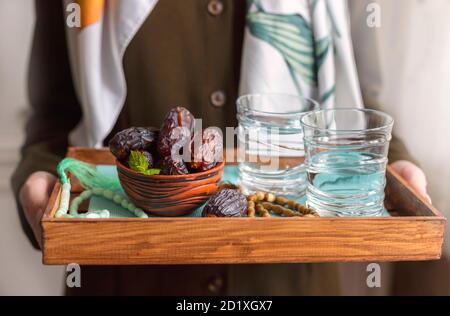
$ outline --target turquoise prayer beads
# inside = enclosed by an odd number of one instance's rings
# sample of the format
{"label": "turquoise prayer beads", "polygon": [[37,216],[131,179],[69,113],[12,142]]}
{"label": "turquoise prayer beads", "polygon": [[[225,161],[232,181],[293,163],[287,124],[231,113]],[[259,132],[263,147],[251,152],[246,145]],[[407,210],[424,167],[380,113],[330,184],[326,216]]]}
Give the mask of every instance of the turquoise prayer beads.
{"label": "turquoise prayer beads", "polygon": [[141,209],[136,207],[133,203],[130,202],[121,195],[107,189],[95,188],[90,190],[86,190],[77,197],[73,199],[69,209],[69,215],[78,217],[82,216],[86,218],[109,218],[111,213],[107,210],[95,211],[90,211],[84,214],[78,214],[78,210],[79,206],[83,201],[88,199],[94,196],[99,196],[105,198],[122,207],[126,209],[132,213],[137,217],[142,218],[148,218],[147,214]]}
{"label": "turquoise prayer beads", "polygon": [[[114,192],[113,190],[120,188],[120,183],[115,179],[106,177],[98,172],[93,166],[71,158],[66,158],[59,163],[57,170],[62,184],[59,207],[55,214],[55,218],[110,218],[110,212],[106,210],[89,211],[85,213],[79,214],[78,209],[82,202],[94,196],[99,196],[109,200],[129,211],[138,218],[148,218],[147,214],[141,209],[136,206],[121,195]],[[71,184],[66,172],[71,172],[80,182],[86,190],[84,191],[70,203]]]}

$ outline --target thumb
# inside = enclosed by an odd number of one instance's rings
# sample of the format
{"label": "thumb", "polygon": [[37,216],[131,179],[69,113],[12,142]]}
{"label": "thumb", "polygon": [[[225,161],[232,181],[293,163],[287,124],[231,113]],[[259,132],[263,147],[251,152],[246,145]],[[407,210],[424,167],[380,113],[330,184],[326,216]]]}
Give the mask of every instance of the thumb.
{"label": "thumb", "polygon": [[31,227],[37,241],[40,243],[42,235],[40,223],[42,217],[46,207],[54,184],[56,179],[52,174],[45,172],[34,172],[27,180],[20,190],[19,199],[28,223]]}
{"label": "thumb", "polygon": [[431,205],[431,199],[427,192],[427,180],[425,175],[423,171],[418,167],[414,164],[408,161],[403,160],[395,162],[391,165],[396,172],[405,179],[405,180],[416,192],[427,200]]}

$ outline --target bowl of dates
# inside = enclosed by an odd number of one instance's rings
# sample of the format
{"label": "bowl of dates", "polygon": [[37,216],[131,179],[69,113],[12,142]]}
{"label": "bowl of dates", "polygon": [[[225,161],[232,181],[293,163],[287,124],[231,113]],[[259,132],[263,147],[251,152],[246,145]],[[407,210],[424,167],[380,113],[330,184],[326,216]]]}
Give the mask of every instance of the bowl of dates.
{"label": "bowl of dates", "polygon": [[180,216],[190,214],[205,202],[218,191],[218,187],[223,171],[223,144],[221,132],[214,128],[201,129],[197,131],[194,127],[194,117],[188,110],[182,107],[176,107],[169,112],[160,129],[152,127],[132,127],[119,132],[110,140],[109,145],[111,151],[116,158],[116,164],[121,185],[128,197],[134,204],[150,214],[160,216]]}

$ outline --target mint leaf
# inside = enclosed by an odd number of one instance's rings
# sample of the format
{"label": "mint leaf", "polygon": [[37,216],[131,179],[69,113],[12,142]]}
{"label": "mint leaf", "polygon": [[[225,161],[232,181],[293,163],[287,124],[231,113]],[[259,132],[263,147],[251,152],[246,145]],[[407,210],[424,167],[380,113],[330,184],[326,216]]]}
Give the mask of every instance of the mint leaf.
{"label": "mint leaf", "polygon": [[144,155],[144,154],[137,150],[132,150],[130,154],[130,157],[128,157],[128,164],[132,170],[133,170],[146,175],[151,176],[159,174],[162,171],[159,169],[148,169],[148,162]]}
{"label": "mint leaf", "polygon": [[145,175],[156,175],[160,174],[160,169],[148,169],[149,165],[147,160],[143,153],[139,151],[131,151],[130,156],[129,154],[128,164],[131,169]]}
{"label": "mint leaf", "polygon": [[131,151],[130,155],[129,156],[128,164],[131,169],[142,173],[148,170],[148,162],[144,155],[141,152],[137,151]]}
{"label": "mint leaf", "polygon": [[159,169],[149,169],[144,172],[141,172],[147,175],[159,175],[161,170]]}

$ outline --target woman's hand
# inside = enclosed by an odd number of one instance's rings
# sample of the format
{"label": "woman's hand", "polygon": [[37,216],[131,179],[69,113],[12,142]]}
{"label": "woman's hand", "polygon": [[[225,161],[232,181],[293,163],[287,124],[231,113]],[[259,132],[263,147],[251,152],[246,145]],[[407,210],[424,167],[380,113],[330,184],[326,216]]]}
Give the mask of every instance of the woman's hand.
{"label": "woman's hand", "polygon": [[390,165],[398,174],[404,178],[407,182],[416,192],[422,196],[431,204],[431,199],[427,192],[427,182],[426,177],[423,171],[418,167],[414,164],[408,161],[404,160],[400,160],[395,162]]}
{"label": "woman's hand", "polygon": [[19,194],[19,199],[23,209],[26,218],[33,231],[35,237],[40,246],[42,242],[42,231],[40,222],[48,202],[52,189],[56,180],[55,176],[47,172],[40,172],[42,171],[31,174],[22,187]]}

